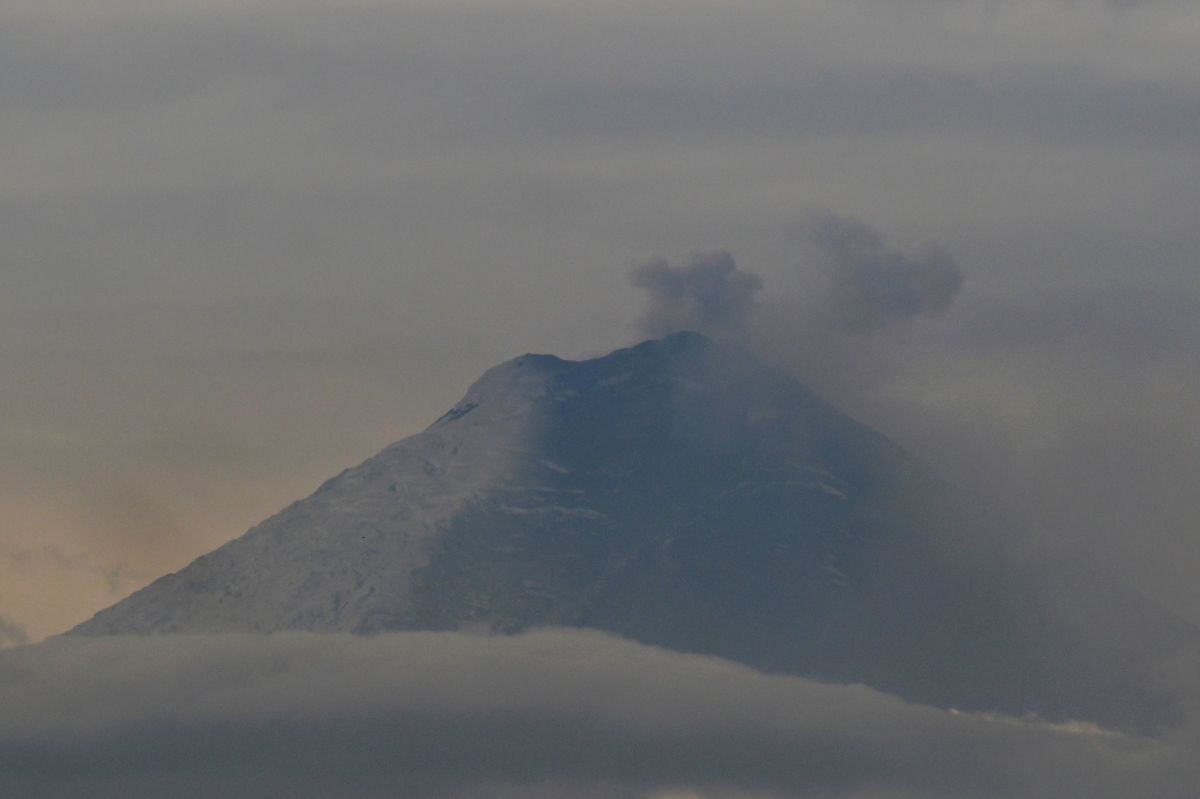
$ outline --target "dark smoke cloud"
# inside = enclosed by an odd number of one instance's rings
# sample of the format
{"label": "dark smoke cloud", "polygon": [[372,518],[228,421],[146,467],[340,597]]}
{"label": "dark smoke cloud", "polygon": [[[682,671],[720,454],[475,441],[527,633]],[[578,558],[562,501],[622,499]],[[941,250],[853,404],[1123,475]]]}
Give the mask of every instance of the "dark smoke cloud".
{"label": "dark smoke cloud", "polygon": [[[824,211],[814,214],[799,227],[799,238],[808,251],[806,261],[817,268],[826,281],[825,291],[790,302],[788,330],[773,330],[769,333],[784,338],[810,337],[849,333],[859,337],[873,333],[893,323],[921,316],[939,316],[950,307],[965,279],[952,254],[935,242],[908,253],[887,245],[878,229],[853,217]],[[728,251],[695,254],[679,265],[660,258],[635,267],[630,275],[634,286],[648,291],[649,308],[639,321],[640,332],[655,337],[686,329],[714,334],[746,337],[751,316],[759,309],[758,296],[764,284],[758,275],[741,270]]]}
{"label": "dark smoke cloud", "polygon": [[857,219],[824,211],[811,217],[800,229],[802,240],[811,248],[817,264],[831,283],[826,310],[833,324],[847,331],[862,334],[873,332],[895,321],[942,314],[951,305],[963,282],[963,274],[951,254],[938,244],[930,244],[910,253],[888,246],[877,229]]}
{"label": "dark smoke cloud", "polygon": [[650,307],[639,321],[640,328],[647,335],[657,337],[681,330],[696,330],[716,335],[741,333],[756,304],[756,296],[762,286],[762,280],[756,275],[740,270],[731,254],[724,251],[693,254],[685,263],[674,265],[662,258],[634,267],[631,276],[633,285],[647,290],[650,300]]}
{"label": "dark smoke cloud", "polygon": [[792,677],[770,676],[718,659],[672,653],[591,632],[550,630],[510,638],[409,632],[372,637],[312,634],[66,638],[0,655],[0,795],[27,797],[344,797],[655,797],[822,797],[826,799],[1002,799],[1046,797],[1191,799],[1198,773],[1189,738],[1154,741],[1131,738],[1080,724],[1058,725],[918,707],[864,687],[829,685]]}
{"label": "dark smoke cloud", "polygon": [[[880,388],[895,376],[919,326],[904,323],[919,317],[940,316],[952,306],[965,279],[953,256],[936,242],[908,252],[889,246],[876,228],[857,218],[817,208],[795,228],[795,242],[803,248],[798,258],[801,286],[797,289],[762,292],[764,282],[758,275],[741,270],[730,253],[721,250],[694,256],[677,266],[662,258],[636,267],[631,274],[633,285],[648,290],[649,308],[639,322],[641,333],[658,337],[684,328],[737,339],[751,350],[792,371],[814,389],[853,414],[878,420],[875,405]],[[896,335],[877,335],[885,329]]]}
{"label": "dark smoke cloud", "polygon": [[29,637],[26,631],[19,625],[0,615],[0,648],[22,645],[28,642]]}

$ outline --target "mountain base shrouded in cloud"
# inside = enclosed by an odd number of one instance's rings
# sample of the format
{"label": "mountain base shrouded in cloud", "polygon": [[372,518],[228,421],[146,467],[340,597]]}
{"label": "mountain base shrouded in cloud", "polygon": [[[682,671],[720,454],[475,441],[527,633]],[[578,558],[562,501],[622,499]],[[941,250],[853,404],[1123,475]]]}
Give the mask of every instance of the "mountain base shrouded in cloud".
{"label": "mountain base shrouded in cloud", "polygon": [[1009,529],[974,498],[956,490],[887,439],[834,410],[789,376],[740,350],[685,332],[583,362],[529,354],[491,369],[437,423],[339,476],[234,541],[155,583],[76,628],[82,634],[316,631],[365,633],[465,629],[513,632],[543,626],[591,627],[681,651],[713,654],[772,671],[868,685],[920,703],[978,711],[1093,721],[1125,729],[1159,729],[1179,721],[1179,698],[1157,673],[1163,661],[1196,637],[1194,629],[1100,581],[1022,566],[1004,549]]}
{"label": "mountain base shrouded in cloud", "polygon": [[1047,797],[1188,799],[1200,773],[1188,750],[1189,730],[1161,740],[1140,739],[1083,724],[1057,724],[915,706],[862,686],[842,686],[762,673],[716,658],[678,654],[587,631],[547,630],[514,637],[425,632],[356,636],[337,634],[67,637],[0,655],[0,795],[29,799],[163,797],[195,799],[285,796],[307,799],[530,797],[565,799],[791,797],[838,799],[1040,799]]}

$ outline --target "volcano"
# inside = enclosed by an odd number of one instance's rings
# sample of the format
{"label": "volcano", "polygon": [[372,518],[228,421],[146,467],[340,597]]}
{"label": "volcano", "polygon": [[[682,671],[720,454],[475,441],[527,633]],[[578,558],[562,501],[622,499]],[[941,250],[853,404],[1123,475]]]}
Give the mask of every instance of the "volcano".
{"label": "volcano", "polygon": [[586,361],[527,354],[488,370],[456,405],[424,431],[388,447],[227,544],[108,608],[72,631],[75,635],[306,631],[472,630],[505,634],[543,626],[590,627],[675,650],[715,655],[765,670],[875,687],[914,702],[1053,719],[1085,719],[1130,730],[1169,725],[1178,711],[1174,695],[1156,677],[1163,662],[1199,638],[1192,627],[1101,578],[1022,562],[1009,544],[1022,534],[975,497],[951,485],[886,437],[838,412],[791,376],[744,351],[692,333],[679,333]]}

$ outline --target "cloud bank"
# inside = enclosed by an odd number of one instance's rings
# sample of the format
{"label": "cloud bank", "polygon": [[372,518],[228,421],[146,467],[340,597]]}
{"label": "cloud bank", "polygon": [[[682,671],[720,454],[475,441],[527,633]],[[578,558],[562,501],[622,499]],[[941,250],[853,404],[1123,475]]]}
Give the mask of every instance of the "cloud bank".
{"label": "cloud bank", "polygon": [[544,631],[516,637],[484,637],[434,632],[375,636],[309,635],[61,639],[0,654],[0,793],[25,797],[259,796],[336,797],[600,796],[627,797],[704,796],[907,798],[1129,797],[1184,798],[1200,776],[1186,741],[1141,741],[1080,725],[1052,725],[916,707],[860,686],[838,686],[765,675],[718,659],[675,654],[588,632]]}

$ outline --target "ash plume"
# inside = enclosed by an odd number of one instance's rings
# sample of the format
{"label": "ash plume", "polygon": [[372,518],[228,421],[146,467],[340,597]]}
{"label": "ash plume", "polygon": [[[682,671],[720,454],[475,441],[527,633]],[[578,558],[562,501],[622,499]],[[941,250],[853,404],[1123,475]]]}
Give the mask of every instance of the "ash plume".
{"label": "ash plume", "polygon": [[740,270],[731,254],[724,250],[694,254],[681,264],[673,264],[665,259],[658,259],[636,266],[631,273],[632,285],[646,290],[650,301],[649,308],[639,321],[641,331],[652,338],[687,329],[713,334],[741,334],[756,305],[756,297],[762,286],[762,281],[757,275]]}
{"label": "ash plume", "polygon": [[812,252],[815,264],[831,282],[825,309],[833,326],[857,334],[870,334],[895,321],[921,316],[938,316],[948,309],[963,284],[963,274],[952,255],[939,244],[929,244],[909,253],[887,245],[879,231],[870,225],[852,217],[824,212],[811,217],[801,228],[802,239]]}

